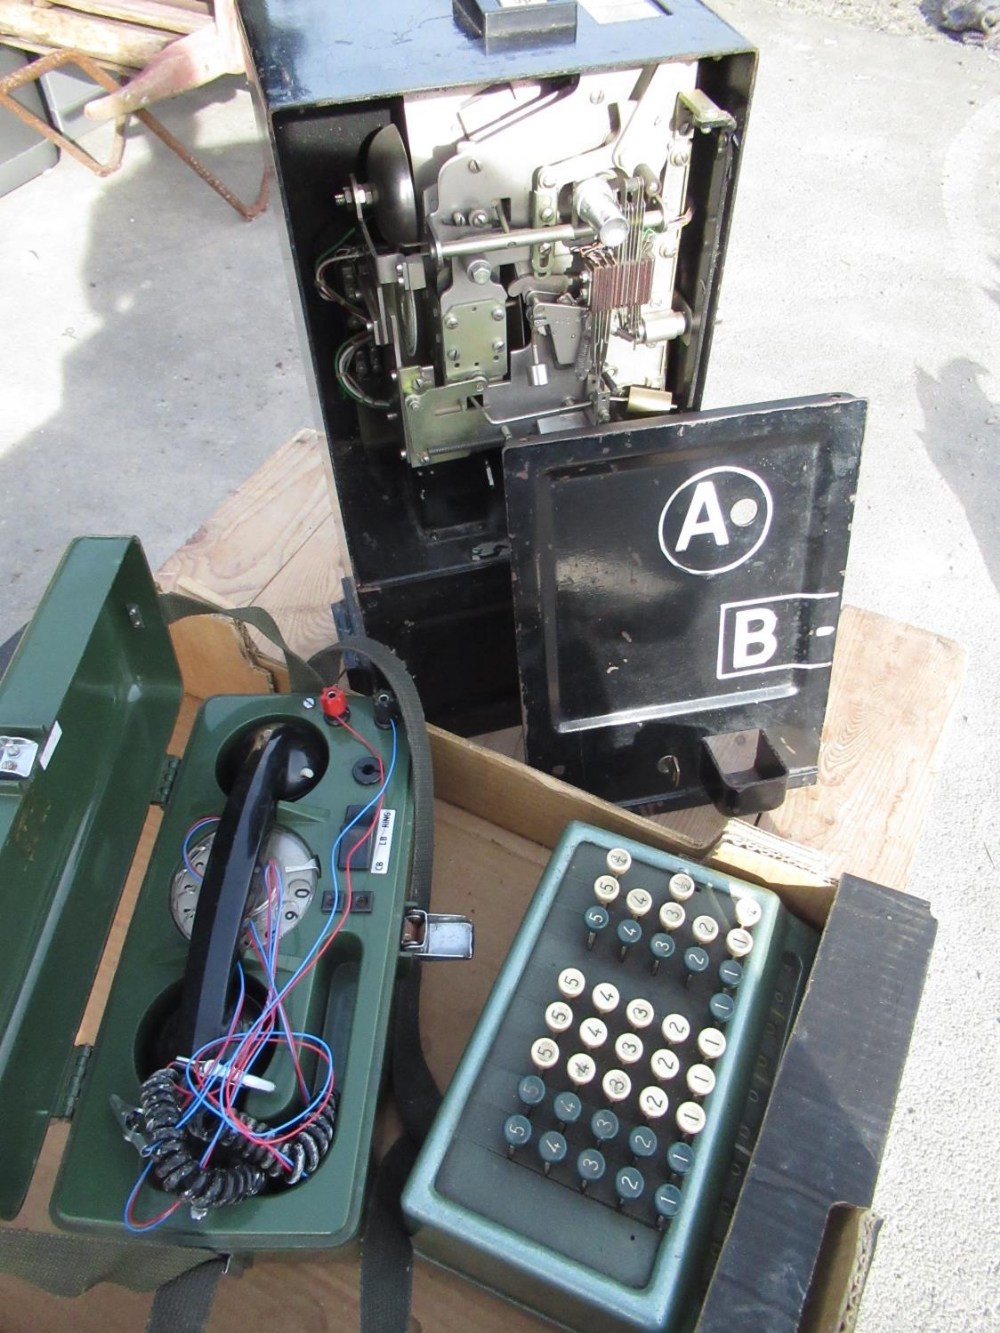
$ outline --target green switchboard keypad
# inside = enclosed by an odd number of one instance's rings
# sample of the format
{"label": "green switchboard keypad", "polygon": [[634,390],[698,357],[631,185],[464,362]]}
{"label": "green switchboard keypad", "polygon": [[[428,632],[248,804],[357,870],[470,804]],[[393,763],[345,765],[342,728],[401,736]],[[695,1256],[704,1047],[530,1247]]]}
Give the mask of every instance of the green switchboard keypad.
{"label": "green switchboard keypad", "polygon": [[815,936],[788,914],[775,894],[584,825],[571,825],[553,855],[405,1193],[403,1202],[421,1252],[570,1327],[584,1329],[679,1329],[685,1327],[705,1285],[759,1125],[815,946]]}

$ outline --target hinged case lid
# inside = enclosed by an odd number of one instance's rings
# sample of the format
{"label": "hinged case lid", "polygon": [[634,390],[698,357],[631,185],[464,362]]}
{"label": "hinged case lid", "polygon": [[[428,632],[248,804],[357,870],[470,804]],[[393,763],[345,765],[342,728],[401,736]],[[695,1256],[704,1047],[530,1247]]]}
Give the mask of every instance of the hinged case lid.
{"label": "hinged case lid", "polygon": [[5,1149],[0,1158],[0,1217],[13,1218],[22,1204],[57,1099],[103,947],[160,773],[182,694],[181,677],[146,559],[136,538],[80,538],[70,545],[0,684],[0,901],[5,939],[5,966],[0,977],[0,1104],[3,1108]]}

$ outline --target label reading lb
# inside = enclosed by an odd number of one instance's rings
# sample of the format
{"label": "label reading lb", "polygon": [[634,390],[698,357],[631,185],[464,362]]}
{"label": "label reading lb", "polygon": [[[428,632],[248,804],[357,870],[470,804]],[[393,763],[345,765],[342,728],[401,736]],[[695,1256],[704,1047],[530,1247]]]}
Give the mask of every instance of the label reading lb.
{"label": "label reading lb", "polygon": [[383,809],[379,817],[378,827],[374,845],[370,873],[384,875],[388,873],[396,812],[394,809]]}
{"label": "label reading lb", "polygon": [[830,668],[832,659],[839,593],[795,594],[721,604],[720,613],[717,677],[723,679],[796,668],[807,669]]}
{"label": "label reading lb", "polygon": [[773,500],[769,489],[762,479],[748,469],[732,466],[718,466],[701,472],[690,478],[675,490],[664,507],[659,520],[659,539],[661,550],[671,564],[688,573],[711,577],[732,570],[747,562],[762,546],[770,528],[773,515]]}

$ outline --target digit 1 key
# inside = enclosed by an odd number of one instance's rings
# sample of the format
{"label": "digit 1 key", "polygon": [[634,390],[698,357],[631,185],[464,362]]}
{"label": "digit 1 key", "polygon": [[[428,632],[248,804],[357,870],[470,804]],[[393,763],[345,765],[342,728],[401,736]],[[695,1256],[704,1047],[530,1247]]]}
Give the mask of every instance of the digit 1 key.
{"label": "digit 1 key", "polygon": [[657,1229],[663,1229],[680,1211],[682,1200],[681,1191],[673,1184],[662,1184],[657,1189],[654,1196],[654,1205],[657,1215]]}

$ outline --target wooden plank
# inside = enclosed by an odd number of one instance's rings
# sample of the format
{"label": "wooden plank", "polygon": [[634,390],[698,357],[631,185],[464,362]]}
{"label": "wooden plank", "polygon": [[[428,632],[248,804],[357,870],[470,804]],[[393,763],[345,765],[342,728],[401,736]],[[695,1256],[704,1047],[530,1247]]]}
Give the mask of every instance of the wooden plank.
{"label": "wooden plank", "polygon": [[179,579],[187,578],[218,595],[226,606],[248,605],[272,582],[329,517],[330,509],[317,432],[305,429],[283,445],[161,568],[156,579],[163,590],[175,590]]}
{"label": "wooden plank", "polygon": [[337,640],[330,606],[342,598],[341,580],[350,572],[343,550],[342,529],[330,513],[299,550],[258,595],[256,603],[270,612],[278,622],[289,646],[306,658]]}
{"label": "wooden plank", "polygon": [[61,7],[178,34],[186,34],[212,25],[212,17],[205,11],[200,12],[186,7],[153,0],[60,0]]}
{"label": "wooden plank", "polygon": [[849,872],[898,889],[906,886],[936,774],[943,732],[961,686],[965,653],[957,644],[936,635],[857,608],[845,607],[841,615],[818,784],[792,792],[780,808],[760,819],[760,828],[804,843],[825,854],[834,873]]}
{"label": "wooden plank", "polygon": [[55,7],[36,6],[24,0],[0,0],[0,40],[21,38],[30,43],[56,48],[82,51],[100,61],[105,60],[139,69],[153,59],[171,40],[171,34],[156,32],[149,28],[86,15]]}

